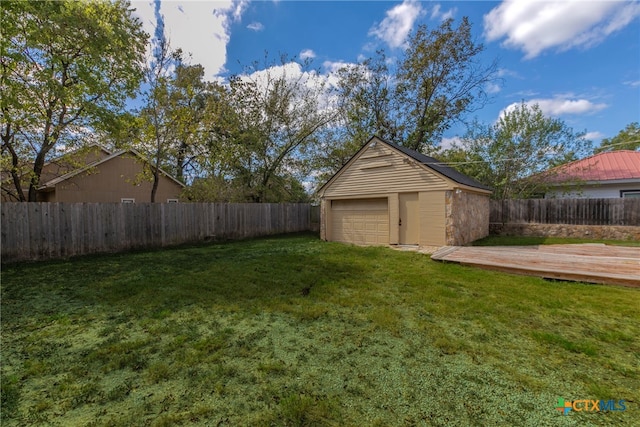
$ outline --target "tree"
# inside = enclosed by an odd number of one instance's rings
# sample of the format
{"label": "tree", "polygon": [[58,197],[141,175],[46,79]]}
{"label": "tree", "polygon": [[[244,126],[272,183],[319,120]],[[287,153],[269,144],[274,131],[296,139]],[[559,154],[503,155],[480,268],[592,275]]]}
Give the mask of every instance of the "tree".
{"label": "tree", "polygon": [[614,137],[612,138],[606,138],[602,140],[600,146],[595,149],[593,153],[622,150],[640,150],[640,124],[637,122],[633,122],[629,124]]}
{"label": "tree", "polygon": [[353,155],[373,134],[385,139],[396,141],[395,126],[388,120],[392,116],[391,107],[392,84],[386,57],[383,51],[378,51],[375,57],[364,60],[361,64],[346,66],[336,72],[335,79],[336,117],[331,126],[323,129],[320,139],[321,145],[313,162],[314,170],[318,173],[317,180],[323,183],[350,159]]}
{"label": "tree", "polygon": [[153,59],[146,68],[142,107],[134,113],[124,134],[130,138],[134,146],[148,157],[151,167],[139,178],[152,180],[151,202],[155,202],[161,167],[181,181],[189,185],[195,178],[215,177],[211,182],[223,182],[228,168],[228,159],[234,157],[229,140],[231,134],[230,129],[237,120],[236,114],[230,110],[229,90],[216,82],[204,81],[204,67],[198,64],[192,65],[186,62],[181,49],[172,50],[167,39],[162,36],[157,41]]}
{"label": "tree", "polygon": [[484,106],[490,99],[486,89],[488,85],[497,81],[497,61],[485,65],[478,58],[485,47],[474,42],[471,35],[471,23],[464,17],[456,29],[451,19],[445,21],[436,29],[429,31],[425,25],[419,26],[406,43],[407,47],[395,61],[387,57],[383,50],[378,50],[374,56],[363,61],[359,64],[347,66],[337,72],[337,95],[340,100],[338,121],[325,136],[323,151],[316,163],[321,178],[329,177],[345,164],[356,151],[373,135],[431,155],[436,150],[435,143],[454,122],[463,120],[466,115]]}
{"label": "tree", "polygon": [[336,111],[328,103],[330,99],[326,91],[326,81],[317,77],[316,71],[307,71],[304,66],[283,57],[279,65],[272,64],[261,71],[251,71],[230,79],[230,98],[233,110],[238,117],[233,128],[234,156],[231,175],[243,182],[251,201],[258,202],[277,201],[283,198],[283,193],[297,193],[299,189],[290,184],[299,180],[299,176],[305,175],[314,149],[319,144],[318,137],[320,130],[335,119]]}
{"label": "tree", "polygon": [[[181,51],[177,50],[172,52],[166,39],[162,37],[158,42],[153,61],[145,68],[145,82],[148,88],[143,94],[144,104],[131,124],[137,136],[135,144],[149,159],[150,169],[145,171],[151,177],[152,185],[150,200],[154,204],[160,178],[160,171],[163,163],[167,162],[170,155],[171,145],[175,144],[179,118],[172,110],[173,92],[174,88],[171,70],[181,58]],[[145,179],[148,177],[140,177],[137,179]]]}
{"label": "tree", "polygon": [[366,59],[361,64],[342,68],[338,72],[338,95],[341,100],[340,105],[340,117],[345,132],[350,141],[356,141],[361,144],[373,135],[388,139],[396,139],[396,127],[392,120],[394,116],[392,101],[393,85],[385,52],[380,50],[375,57]]}
{"label": "tree", "polygon": [[506,111],[494,125],[484,125],[475,120],[470,126],[460,145],[445,151],[440,159],[451,164],[457,169],[494,189],[493,197],[497,199],[526,198],[545,191],[549,184],[547,180],[537,179],[540,173],[585,155],[590,149],[590,142],[584,138],[584,133],[576,133],[561,120],[547,117],[543,113],[537,104],[532,106],[522,103],[514,108]]}
{"label": "tree", "polygon": [[497,70],[497,65],[495,61],[487,66],[482,65],[477,58],[484,49],[483,45],[474,43],[468,18],[464,17],[457,28],[452,27],[453,19],[447,19],[436,29],[429,32],[425,25],[420,25],[407,42],[408,46],[404,53],[404,59],[400,62],[396,77],[397,83],[394,96],[397,106],[399,133],[402,137],[402,144],[417,151],[432,151],[434,144],[451,125],[465,114],[472,112],[484,106],[489,99],[485,89],[486,85],[494,80]]}
{"label": "tree", "polygon": [[[133,96],[141,80],[145,45],[147,38],[138,19],[133,17],[129,2],[122,0],[110,2],[2,1],[2,106],[2,167],[7,166],[12,178],[12,187],[2,189],[22,201],[36,201],[36,193],[43,167],[51,152],[57,147],[85,144],[88,135],[104,127],[123,106],[127,97]],[[26,195],[23,185],[25,180],[29,190]]]}
{"label": "tree", "polygon": [[453,123],[463,119],[465,115],[484,106],[490,100],[486,90],[487,85],[496,81],[497,65],[496,60],[485,66],[478,58],[484,49],[483,45],[474,42],[471,35],[471,25],[465,16],[457,28],[453,28],[453,19],[446,20],[436,29],[429,31],[425,25],[421,25],[410,35],[406,48],[395,64],[386,57],[384,51],[378,51],[375,57],[367,59],[357,66],[348,67],[338,72],[340,93],[343,101],[342,125],[350,145],[355,138],[361,144],[374,134],[413,149],[429,153],[435,151],[435,143]]}

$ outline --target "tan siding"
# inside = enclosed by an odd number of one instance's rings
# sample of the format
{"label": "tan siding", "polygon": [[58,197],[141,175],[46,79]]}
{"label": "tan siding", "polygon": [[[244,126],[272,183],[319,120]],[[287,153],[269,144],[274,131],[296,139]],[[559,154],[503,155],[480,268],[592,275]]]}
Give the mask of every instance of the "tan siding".
{"label": "tan siding", "polygon": [[448,181],[412,161],[406,161],[406,157],[384,144],[379,143],[374,147],[368,147],[350,164],[336,178],[324,191],[323,197],[338,197],[387,193],[418,191],[427,189],[432,190],[447,190],[451,185]]}
{"label": "tan siding", "polygon": [[389,214],[390,232],[389,234],[390,244],[399,244],[399,230],[398,226],[399,218],[399,200],[398,193],[392,193],[388,195],[389,205]]}
{"label": "tan siding", "polygon": [[419,193],[421,225],[420,230],[420,244],[426,246],[440,246],[446,244],[445,203],[445,195],[441,190],[436,192],[423,192]]}
{"label": "tan siding", "polygon": [[399,230],[399,243],[412,245],[419,244],[420,240],[420,221],[419,198],[418,193],[401,193],[399,196],[399,208],[401,224],[398,222]]}
{"label": "tan siding", "polygon": [[[57,184],[54,199],[48,201],[65,202],[120,202],[122,198],[134,198],[136,202],[150,202],[152,183],[140,177],[143,170],[143,164],[131,155],[124,154],[103,163],[91,171],[76,176]],[[174,199],[178,198],[182,188],[172,180],[162,174],[156,196],[156,202],[166,203],[169,198]]]}
{"label": "tan siding", "polygon": [[108,156],[109,154],[97,146],[92,146],[85,149],[81,149],[75,152],[69,154],[59,159],[54,160],[45,164],[40,177],[40,184],[42,185],[53,179],[54,179],[104,158]]}

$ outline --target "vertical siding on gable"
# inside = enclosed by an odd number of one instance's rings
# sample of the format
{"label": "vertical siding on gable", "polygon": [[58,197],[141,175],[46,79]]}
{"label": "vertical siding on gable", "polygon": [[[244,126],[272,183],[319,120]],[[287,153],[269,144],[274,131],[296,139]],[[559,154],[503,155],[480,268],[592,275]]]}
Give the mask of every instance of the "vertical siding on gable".
{"label": "vertical siding on gable", "polygon": [[450,187],[449,183],[437,174],[426,169],[404,155],[382,143],[378,143],[375,147],[368,147],[349,165],[339,175],[324,191],[323,197],[341,197],[358,195],[418,191],[427,189],[432,190],[444,190]]}
{"label": "vertical siding on gable", "polygon": [[435,191],[431,192],[419,192],[420,215],[421,219],[420,230],[420,245],[429,246],[441,246],[446,244],[446,224],[445,195],[445,191]]}

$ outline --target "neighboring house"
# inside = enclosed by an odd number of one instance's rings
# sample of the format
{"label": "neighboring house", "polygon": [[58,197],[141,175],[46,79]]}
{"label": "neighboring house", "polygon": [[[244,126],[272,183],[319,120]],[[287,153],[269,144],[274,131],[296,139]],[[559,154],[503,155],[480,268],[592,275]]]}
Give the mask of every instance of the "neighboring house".
{"label": "neighboring house", "polygon": [[[120,202],[126,203],[150,202],[152,185],[151,176],[151,168],[143,156],[134,149],[121,150],[113,153],[98,145],[92,146],[78,150],[46,163],[40,178],[40,185],[37,191],[37,200],[44,202]],[[156,195],[156,202],[176,202],[185,185],[161,170],[160,179]],[[25,192],[29,184],[25,183]]]}
{"label": "neighboring house", "polygon": [[365,245],[403,244],[427,246],[462,245],[489,235],[489,199],[491,192],[489,188],[428,156],[383,140],[377,137],[372,137],[333,177],[317,191],[321,201],[321,239]]}
{"label": "neighboring house", "polygon": [[620,151],[603,152],[587,158],[559,166],[544,173],[544,181],[551,184],[552,188],[545,193],[545,198],[605,198],[640,197],[640,152],[629,150],[618,150]]}

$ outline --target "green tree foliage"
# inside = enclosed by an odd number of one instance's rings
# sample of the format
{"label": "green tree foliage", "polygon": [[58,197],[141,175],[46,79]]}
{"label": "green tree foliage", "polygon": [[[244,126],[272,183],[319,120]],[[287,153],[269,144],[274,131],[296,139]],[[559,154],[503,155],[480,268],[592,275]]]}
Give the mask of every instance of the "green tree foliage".
{"label": "green tree foliage", "polygon": [[474,43],[471,33],[471,25],[465,16],[458,27],[454,28],[452,19],[445,20],[437,29],[429,31],[425,25],[420,25],[407,42],[408,46],[400,63],[396,75],[395,100],[397,104],[396,111],[398,115],[397,123],[402,144],[417,151],[432,151],[433,145],[452,124],[466,114],[484,106],[489,98],[485,90],[486,85],[494,80],[497,69],[496,61],[485,67],[479,61],[478,56],[484,49],[483,45]]}
{"label": "green tree foliage", "polygon": [[231,175],[242,182],[251,202],[266,202],[295,198],[299,190],[300,178],[309,172],[310,160],[319,145],[319,132],[335,119],[336,110],[329,105],[331,101],[327,91],[326,80],[318,78],[315,70],[307,70],[305,66],[282,58],[280,63],[271,65],[260,71],[249,69],[243,75],[235,76],[229,82],[230,99],[237,118],[229,128],[233,132],[234,158],[231,163]]}
{"label": "green tree foliage", "polygon": [[393,110],[394,106],[392,102],[393,88],[387,57],[383,51],[379,50],[375,57],[366,59],[359,65],[342,68],[338,72],[338,92],[340,100],[342,127],[349,141],[357,141],[361,144],[373,135],[377,135],[383,138],[395,140],[399,135],[396,134],[397,128],[393,120],[396,115]]}
{"label": "green tree foliage", "polygon": [[474,42],[471,33],[471,23],[465,17],[456,28],[451,19],[445,21],[437,28],[430,30],[422,24],[410,37],[402,54],[394,61],[387,58],[383,50],[356,66],[346,67],[338,72],[338,90],[342,108],[339,124],[328,137],[330,141],[326,155],[320,159],[319,167],[327,176],[341,167],[366,140],[374,134],[413,149],[431,154],[436,150],[434,144],[452,124],[485,105],[489,98],[485,87],[497,80],[497,63],[483,64],[478,58],[485,47]]}
{"label": "green tree foliage", "polygon": [[[248,188],[243,180],[230,177],[226,178],[212,175],[205,178],[197,178],[187,187],[183,193],[184,199],[193,202],[218,202],[241,203],[253,200],[254,195],[251,188]],[[282,177],[279,176],[274,178],[276,185],[271,186],[265,195],[265,199],[270,202],[287,203],[304,203],[310,201],[310,197],[303,185],[296,177],[290,175]]]}
{"label": "green tree foliage", "polygon": [[[537,104],[532,106],[522,103],[514,108],[505,112],[494,125],[484,125],[474,120],[460,144],[442,153],[441,160],[450,163],[462,172],[493,188],[493,197],[497,199],[527,198],[545,191],[550,183],[539,174],[554,167],[579,158],[591,150],[590,141],[586,140],[583,133],[576,133],[561,120],[547,117],[543,113]],[[551,177],[543,174],[545,178]]]}
{"label": "green tree foliage", "polygon": [[632,122],[619,132],[615,137],[603,139],[599,147],[594,150],[595,154],[602,152],[622,150],[640,150],[640,124],[637,122]]}
{"label": "green tree foliage", "polygon": [[161,168],[185,183],[189,183],[196,177],[221,176],[228,170],[228,160],[234,156],[230,152],[233,148],[227,140],[230,135],[228,128],[236,116],[229,111],[228,90],[216,82],[208,82],[204,80],[204,69],[200,64],[192,65],[185,63],[181,49],[171,50],[168,41],[159,39],[153,62],[147,67],[145,81],[147,88],[143,94],[143,107],[130,119],[128,131],[124,134],[130,138],[130,143],[148,157],[152,166],[141,179],[148,179],[152,181],[151,202],[155,201]]}
{"label": "green tree foliage", "polygon": [[192,186],[185,193],[185,199],[196,201],[272,202],[281,201],[300,201],[308,198],[300,179],[309,172],[309,160],[317,145],[319,132],[335,115],[327,105],[326,81],[318,77],[316,71],[307,71],[299,64],[282,59],[279,65],[271,63],[264,69],[248,68],[245,74],[234,76],[225,84],[204,81],[203,68],[199,65],[189,65],[184,62],[180,50],[171,51],[166,41],[160,41],[153,61],[147,71],[147,89],[144,94],[144,104],[130,124],[135,146],[146,154],[152,166],[141,179],[153,180],[152,202],[155,198],[160,167]]}
{"label": "green tree foliage", "polygon": [[133,15],[128,1],[118,0],[109,2],[44,1],[3,1],[0,5],[2,9],[2,49],[1,76],[2,94],[2,167],[11,173],[11,184],[3,185],[3,192],[21,201],[36,201],[36,191],[44,164],[54,149],[63,145],[69,147],[112,122],[112,118],[124,105],[125,100],[136,92],[142,77],[142,67],[147,36],[142,30],[141,24]]}
{"label": "green tree foliage", "polygon": [[375,57],[364,60],[361,64],[344,67],[336,72],[336,85],[334,94],[337,100],[335,119],[329,127],[322,129],[321,145],[313,162],[314,169],[318,172],[317,179],[319,183],[324,182],[346,163],[353,155],[373,134],[389,140],[396,141],[395,128],[390,120],[393,114],[391,110],[392,106],[391,99],[392,87],[387,60],[383,51],[378,51]]}

